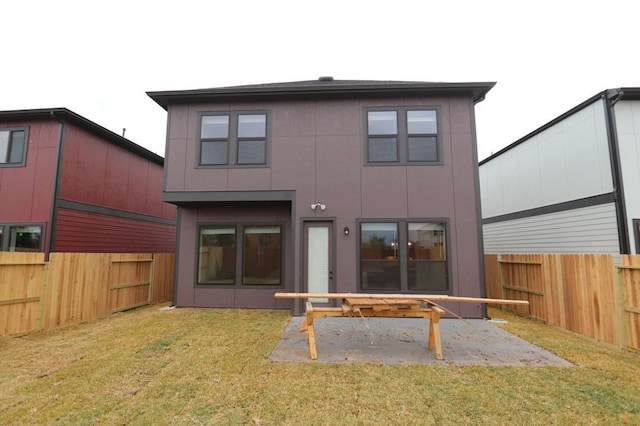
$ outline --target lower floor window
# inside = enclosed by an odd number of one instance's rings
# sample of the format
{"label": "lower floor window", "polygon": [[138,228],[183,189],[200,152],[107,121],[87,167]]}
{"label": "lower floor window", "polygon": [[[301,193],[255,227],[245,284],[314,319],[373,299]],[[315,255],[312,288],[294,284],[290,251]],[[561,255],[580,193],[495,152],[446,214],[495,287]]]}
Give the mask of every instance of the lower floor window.
{"label": "lower floor window", "polygon": [[42,251],[42,225],[22,225],[0,224],[0,251],[21,252],[38,252]]}
{"label": "lower floor window", "polygon": [[445,291],[449,290],[446,245],[445,223],[439,222],[398,221],[394,222],[360,222],[360,290],[423,291]]}
{"label": "lower floor window", "polygon": [[200,227],[199,236],[198,284],[235,285],[282,285],[282,225],[261,225],[239,224],[240,225],[222,226],[209,225]]}

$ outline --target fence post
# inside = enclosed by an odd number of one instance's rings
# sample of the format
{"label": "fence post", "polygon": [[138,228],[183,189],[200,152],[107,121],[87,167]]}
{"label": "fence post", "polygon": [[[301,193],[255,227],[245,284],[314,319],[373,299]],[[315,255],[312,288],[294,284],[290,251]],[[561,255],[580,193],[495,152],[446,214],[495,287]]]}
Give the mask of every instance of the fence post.
{"label": "fence post", "polygon": [[150,267],[149,276],[149,281],[148,298],[147,302],[150,306],[153,302],[154,286],[156,285],[155,278],[155,270],[157,266],[155,254],[151,254],[152,260]]}
{"label": "fence post", "polygon": [[622,348],[627,348],[627,329],[625,309],[625,292],[623,274],[625,273],[625,269],[621,268],[617,265],[615,265],[616,271],[616,306],[618,313],[618,332],[620,335],[620,343]]}
{"label": "fence post", "polygon": [[49,264],[48,262],[43,265],[42,272],[40,291],[40,297],[38,311],[37,330],[42,330],[44,327],[44,318],[45,314],[47,285],[49,268]]}
{"label": "fence post", "polygon": [[108,266],[107,273],[107,282],[104,287],[106,290],[106,299],[107,303],[106,308],[106,314],[110,314],[112,309],[112,292],[111,288],[112,282],[112,278],[113,254],[108,254],[107,257]]}
{"label": "fence post", "polygon": [[[503,266],[501,262],[502,258],[502,254],[499,254],[496,259],[498,271],[498,289],[500,293],[500,297],[501,299],[505,299],[504,288],[503,286],[504,282],[502,267]],[[500,309],[504,311],[504,305],[500,305]]]}

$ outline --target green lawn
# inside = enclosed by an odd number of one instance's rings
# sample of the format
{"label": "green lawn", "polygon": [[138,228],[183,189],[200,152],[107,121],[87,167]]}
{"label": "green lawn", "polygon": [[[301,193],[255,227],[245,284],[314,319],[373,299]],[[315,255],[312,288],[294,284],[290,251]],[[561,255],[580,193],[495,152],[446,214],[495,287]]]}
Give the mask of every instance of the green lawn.
{"label": "green lawn", "polygon": [[493,367],[441,365],[416,365],[273,363],[267,359],[290,318],[287,312],[272,311],[203,309],[161,310],[154,306],[67,328],[16,337],[0,337],[0,424],[239,424],[260,425],[471,424],[583,424],[640,425],[640,354],[625,352],[539,323],[490,309],[492,315],[507,319],[506,329],[573,362],[578,367]]}

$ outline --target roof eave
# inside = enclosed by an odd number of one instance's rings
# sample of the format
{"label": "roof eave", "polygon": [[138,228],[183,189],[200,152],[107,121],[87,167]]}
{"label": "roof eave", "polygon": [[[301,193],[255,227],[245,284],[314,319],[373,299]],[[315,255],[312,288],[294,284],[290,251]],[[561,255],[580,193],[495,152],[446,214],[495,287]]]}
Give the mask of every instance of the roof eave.
{"label": "roof eave", "polygon": [[442,83],[430,85],[405,83],[401,84],[374,85],[370,84],[358,85],[323,86],[276,88],[270,87],[259,88],[253,87],[240,87],[230,88],[147,92],[148,96],[166,110],[170,104],[179,104],[213,102],[256,101],[319,99],[389,97],[397,96],[401,97],[434,96],[469,96],[473,98],[474,103],[481,102],[489,90],[494,86],[495,82],[487,83]]}
{"label": "roof eave", "polygon": [[50,120],[52,119],[69,122],[93,134],[101,137],[120,147],[162,166],[164,165],[164,158],[141,146],[125,138],[66,108],[50,108],[46,109],[17,110],[7,111],[0,111],[0,121],[43,120]]}
{"label": "roof eave", "polygon": [[640,87],[623,87],[618,89],[617,90],[617,91],[620,96],[619,100],[640,100]]}

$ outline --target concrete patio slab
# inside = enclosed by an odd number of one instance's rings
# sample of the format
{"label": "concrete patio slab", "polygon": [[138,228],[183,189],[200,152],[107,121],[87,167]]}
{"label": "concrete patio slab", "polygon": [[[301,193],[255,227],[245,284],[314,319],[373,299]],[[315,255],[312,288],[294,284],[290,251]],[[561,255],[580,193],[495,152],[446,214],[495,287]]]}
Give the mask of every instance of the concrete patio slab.
{"label": "concrete patio slab", "polygon": [[300,332],[299,327],[304,318],[299,316],[292,318],[270,356],[271,360],[277,362],[299,362],[344,363],[366,362],[388,364],[418,363],[419,364],[505,366],[572,366],[571,363],[502,329],[486,320],[478,319],[464,321],[457,319],[444,318],[440,322],[444,360],[436,360],[435,350],[427,350],[428,323],[425,319],[402,318],[385,318],[333,317],[321,318],[314,321],[318,356],[317,360],[310,360],[308,341],[304,332]]}

